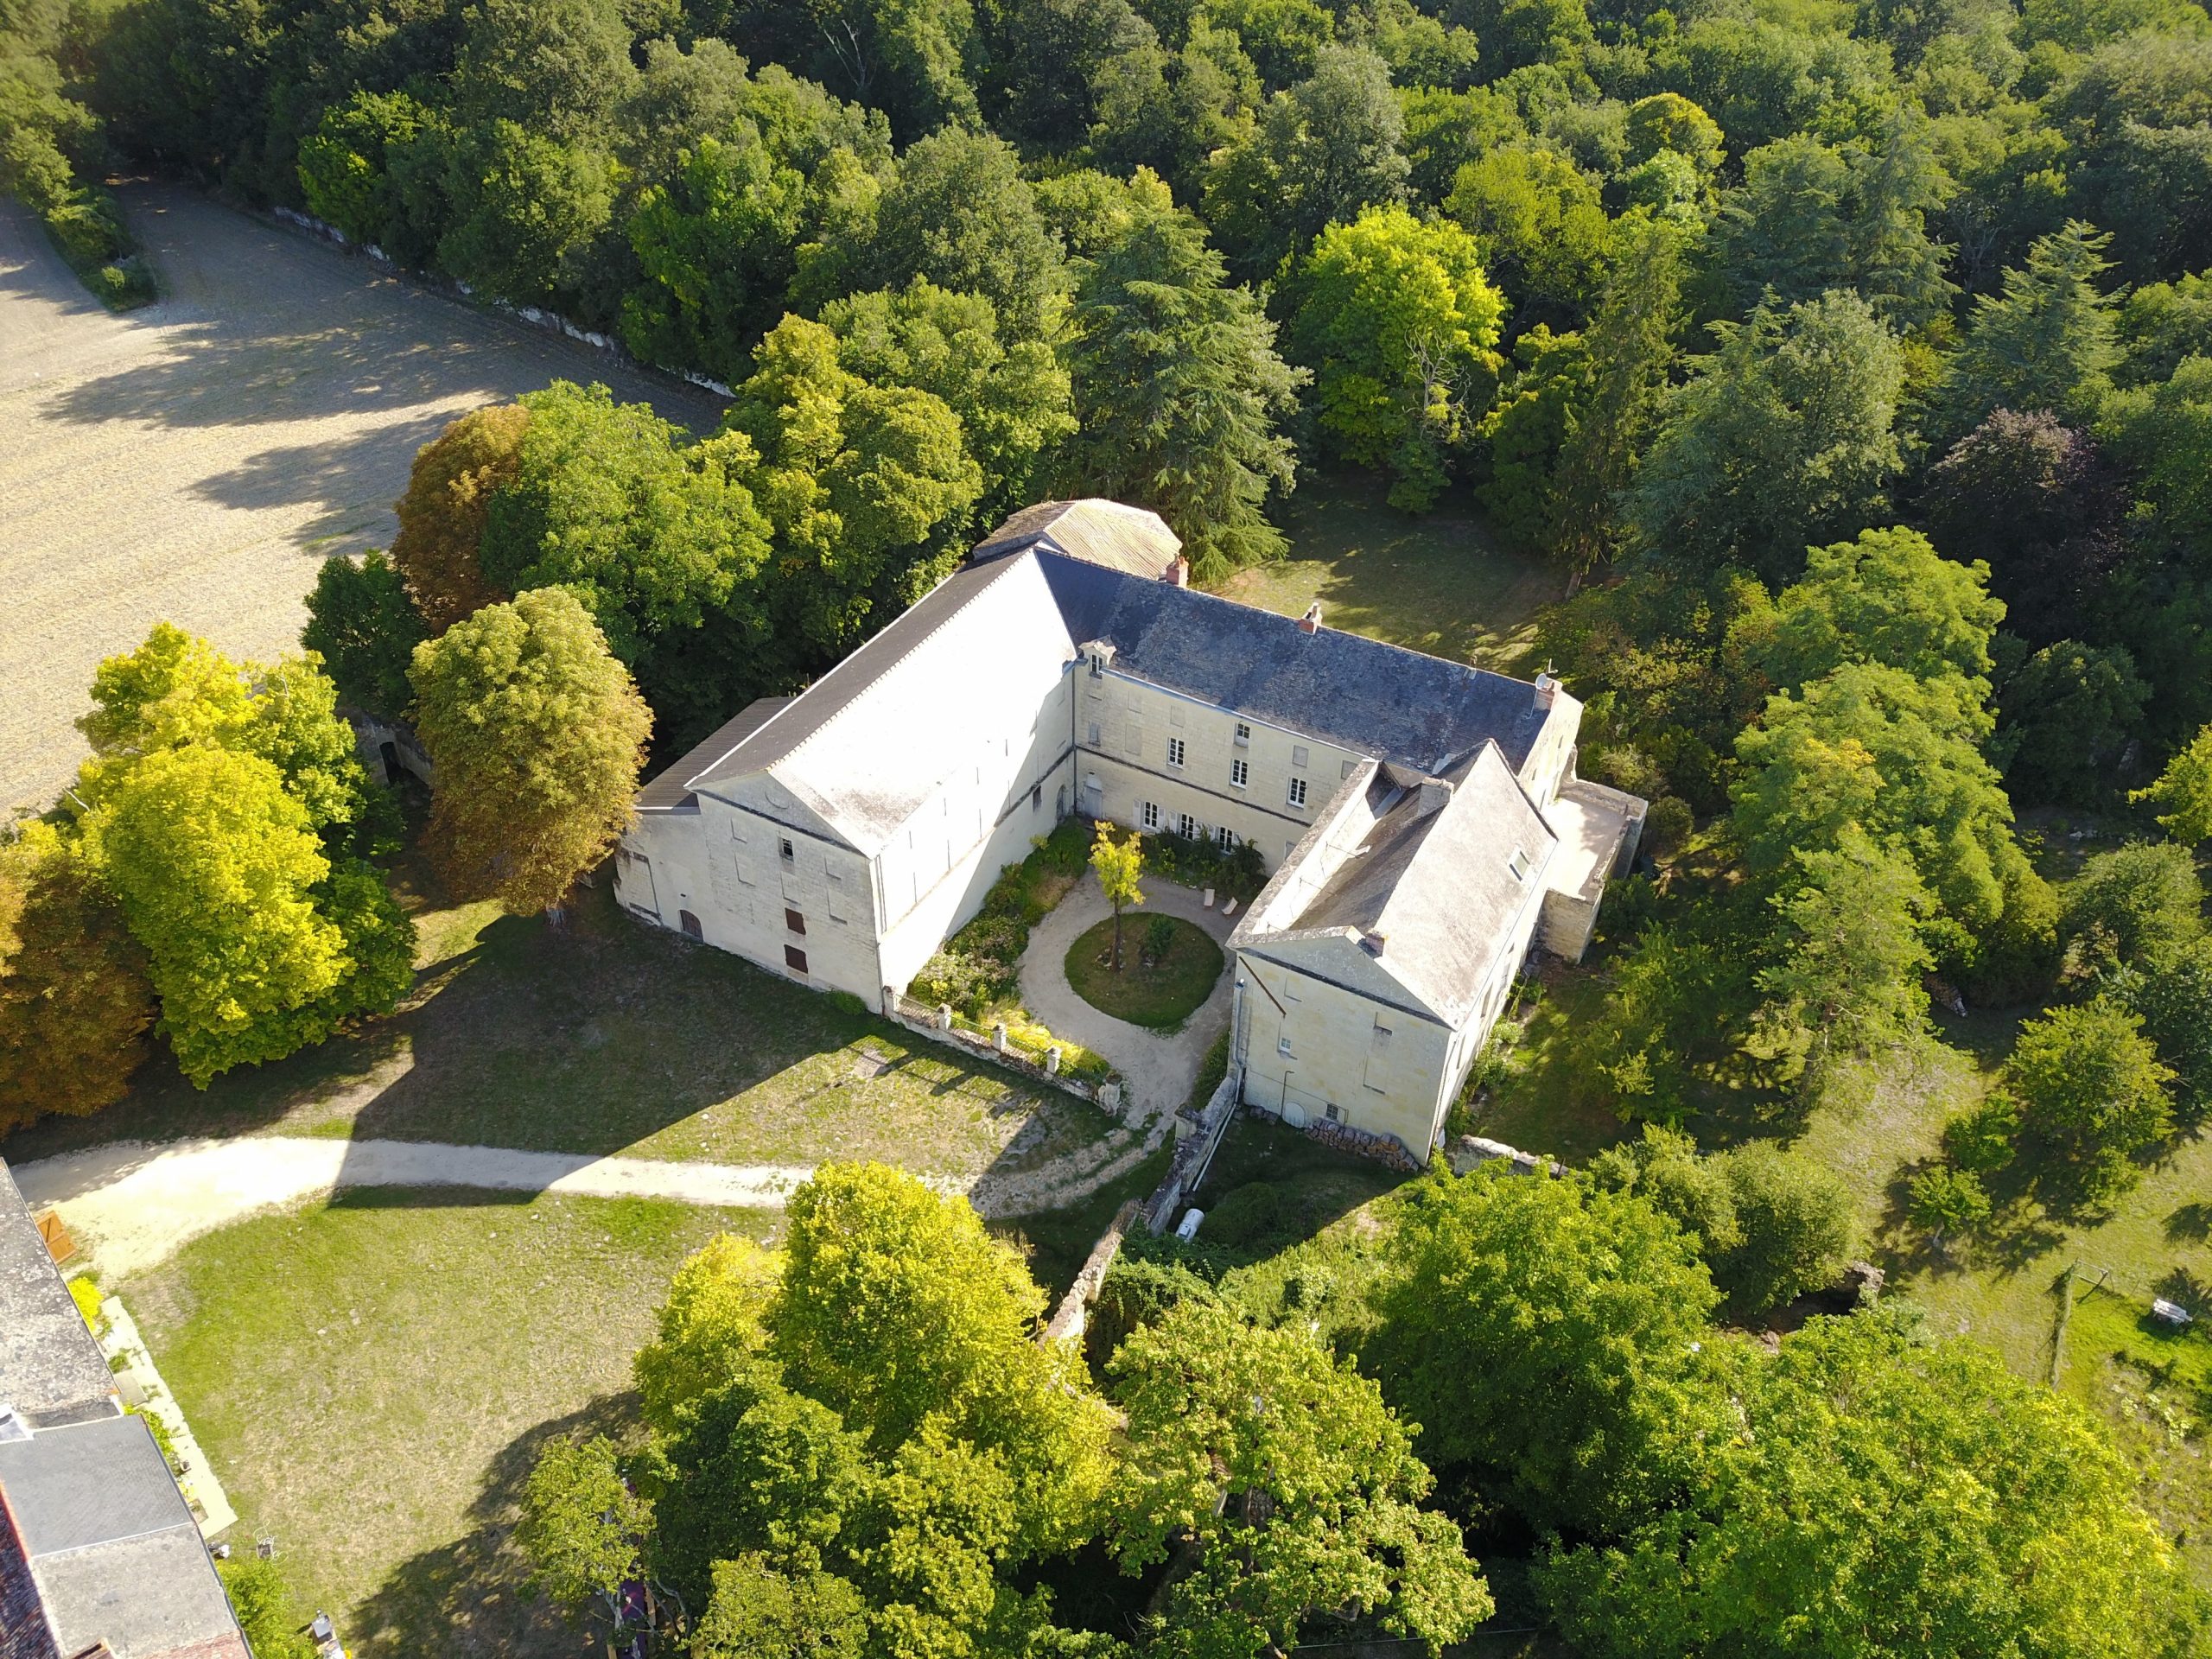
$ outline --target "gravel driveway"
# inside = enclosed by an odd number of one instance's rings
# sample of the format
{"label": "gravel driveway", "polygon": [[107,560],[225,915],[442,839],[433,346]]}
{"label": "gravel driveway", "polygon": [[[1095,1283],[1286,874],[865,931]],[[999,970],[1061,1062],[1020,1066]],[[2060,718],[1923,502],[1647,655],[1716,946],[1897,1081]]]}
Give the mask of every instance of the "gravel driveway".
{"label": "gravel driveway", "polygon": [[[1085,1001],[1069,983],[1064,965],[1066,952],[1082,931],[1112,915],[1095,874],[1088,873],[1057,908],[1033,928],[1020,968],[1023,1002],[1043,1025],[1100,1053],[1123,1075],[1127,1121],[1135,1123],[1157,1112],[1173,1113],[1185,1102],[1207,1050],[1228,1025],[1234,976],[1226,964],[1210,996],[1177,1033],[1165,1033],[1114,1018]],[[1219,944],[1232,932],[1235,920],[1204,906],[1200,892],[1149,876],[1141,880],[1144,906],[1124,913],[1132,931],[1141,931],[1146,917],[1156,913],[1182,918],[1200,926]]]}
{"label": "gravel driveway", "polygon": [[709,394],[625,369],[603,353],[432,294],[332,246],[254,219],[182,188],[132,183],[118,195],[158,276],[159,303],[112,316],[80,286],[28,212],[0,198],[0,817],[18,803],[44,808],[72,776],[86,745],[73,726],[99,658],[135,646],[160,619],[206,636],[231,655],[262,658],[296,647],[306,595],[325,556],[388,543],[415,450],[459,414],[563,378],[607,382],[619,397],[649,399],[671,420],[711,429],[721,407]]}

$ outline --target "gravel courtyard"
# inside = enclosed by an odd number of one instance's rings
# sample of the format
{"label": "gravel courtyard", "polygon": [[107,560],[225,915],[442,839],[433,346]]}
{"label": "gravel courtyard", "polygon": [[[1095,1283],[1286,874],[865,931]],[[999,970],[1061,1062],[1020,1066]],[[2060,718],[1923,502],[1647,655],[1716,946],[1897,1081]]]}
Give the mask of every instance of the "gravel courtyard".
{"label": "gravel courtyard", "polygon": [[269,657],[295,645],[317,567],[330,553],[386,544],[414,452],[458,413],[564,378],[601,381],[693,428],[711,427],[721,408],[710,395],[620,369],[606,355],[422,290],[339,250],[234,212],[187,189],[137,183],[119,193],[162,291],[158,304],[118,318],[90,298],[23,209],[0,199],[0,810],[47,804],[72,776],[84,747],[73,726],[98,660],[136,644],[161,619],[206,635],[233,655]]}

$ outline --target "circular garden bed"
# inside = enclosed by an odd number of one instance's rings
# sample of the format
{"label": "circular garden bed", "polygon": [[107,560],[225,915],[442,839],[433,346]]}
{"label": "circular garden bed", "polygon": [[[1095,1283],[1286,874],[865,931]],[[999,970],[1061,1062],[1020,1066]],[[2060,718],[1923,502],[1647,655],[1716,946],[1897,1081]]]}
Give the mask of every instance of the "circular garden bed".
{"label": "circular garden bed", "polygon": [[1131,1023],[1160,1029],[1177,1029],[1207,1000],[1224,967],[1221,948],[1203,929],[1180,918],[1134,912],[1122,917],[1122,967],[1117,975],[1113,966],[1115,923],[1109,918],[1085,931],[1070,947],[1064,963],[1070,983],[1078,995],[1098,1009]]}

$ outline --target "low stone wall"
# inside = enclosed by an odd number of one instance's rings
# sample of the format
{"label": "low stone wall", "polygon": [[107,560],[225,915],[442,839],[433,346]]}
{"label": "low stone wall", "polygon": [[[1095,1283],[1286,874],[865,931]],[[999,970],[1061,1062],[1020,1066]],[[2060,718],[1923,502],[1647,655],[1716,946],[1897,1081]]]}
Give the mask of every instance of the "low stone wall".
{"label": "low stone wall", "polygon": [[1526,1153],[1504,1143],[1478,1136],[1461,1135],[1452,1140],[1446,1148],[1446,1154],[1454,1174],[1465,1175],[1486,1162],[1507,1160],[1515,1174],[1534,1174],[1540,1167],[1558,1177],[1567,1173],[1566,1167],[1547,1158]]}
{"label": "low stone wall", "polygon": [[1118,1113],[1122,1102],[1120,1084],[1110,1081],[1095,1085],[1065,1076],[1048,1062],[1038,1063],[1009,1044],[1002,1047],[995,1037],[969,1032],[942,1020],[940,1012],[902,997],[888,1017],[906,1028],[946,1046],[982,1058],[1082,1099],[1092,1102],[1109,1112]]}
{"label": "low stone wall", "polygon": [[1308,1138],[1351,1155],[1365,1158],[1405,1173],[1418,1173],[1424,1166],[1395,1137],[1372,1134],[1343,1123],[1325,1120],[1309,1122],[1302,1131]]}
{"label": "low stone wall", "polygon": [[732,387],[696,372],[664,369],[639,361],[609,335],[583,328],[556,313],[479,295],[466,283],[403,266],[378,245],[356,242],[335,226],[280,205],[270,212],[283,223],[365,257],[389,270],[406,276],[426,287],[486,307],[534,327],[572,340],[610,356],[624,365],[647,373],[669,375],[728,401],[734,397]]}
{"label": "low stone wall", "polygon": [[1204,1108],[1195,1116],[1179,1114],[1175,1125],[1176,1149],[1169,1173],[1144,1205],[1147,1225],[1154,1231],[1162,1231],[1173,1224],[1174,1210],[1200,1185],[1235,1110],[1242,1090],[1242,1070],[1232,1065]]}
{"label": "low stone wall", "polygon": [[1132,1198],[1120,1207],[1052,1315],[1040,1338],[1040,1342],[1080,1341],[1087,1327],[1088,1312],[1096,1300],[1104,1279],[1116,1258],[1124,1236],[1143,1211],[1142,1201]]}

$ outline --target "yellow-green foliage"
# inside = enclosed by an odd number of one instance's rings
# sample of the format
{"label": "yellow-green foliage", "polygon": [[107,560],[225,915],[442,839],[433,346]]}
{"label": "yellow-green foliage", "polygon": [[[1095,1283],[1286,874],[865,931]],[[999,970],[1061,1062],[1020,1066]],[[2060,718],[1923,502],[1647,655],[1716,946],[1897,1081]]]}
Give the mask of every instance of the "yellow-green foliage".
{"label": "yellow-green foliage", "polygon": [[89,1275],[80,1275],[67,1281],[68,1289],[73,1301],[87,1327],[96,1337],[103,1333],[106,1325],[105,1316],[101,1312],[102,1295],[95,1281]]}

